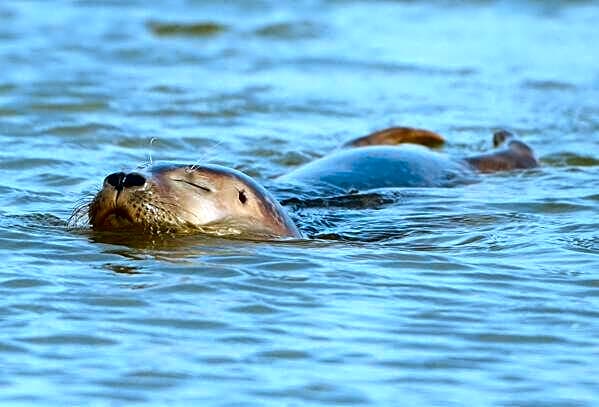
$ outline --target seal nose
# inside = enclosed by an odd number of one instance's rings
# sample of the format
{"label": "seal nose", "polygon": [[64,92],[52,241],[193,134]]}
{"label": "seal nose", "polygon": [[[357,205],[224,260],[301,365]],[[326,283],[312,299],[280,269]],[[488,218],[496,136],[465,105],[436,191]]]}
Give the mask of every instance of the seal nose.
{"label": "seal nose", "polygon": [[123,182],[123,187],[128,188],[139,186],[143,186],[144,185],[146,181],[145,177],[140,174],[136,173],[131,173],[126,175]]}
{"label": "seal nose", "polygon": [[117,172],[119,173],[114,173],[109,175],[105,178],[104,182],[112,186],[118,190],[122,190],[123,181],[127,175],[123,172]]}
{"label": "seal nose", "polygon": [[145,177],[140,174],[136,173],[125,174],[124,172],[119,172],[108,175],[105,179],[104,182],[114,187],[119,192],[123,190],[123,188],[129,188],[139,186],[143,186],[146,181]]}

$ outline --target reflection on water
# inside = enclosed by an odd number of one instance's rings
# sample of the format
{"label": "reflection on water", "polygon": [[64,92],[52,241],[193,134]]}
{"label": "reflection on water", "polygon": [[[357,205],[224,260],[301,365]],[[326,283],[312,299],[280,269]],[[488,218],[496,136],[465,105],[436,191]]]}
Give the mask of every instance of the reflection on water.
{"label": "reflection on water", "polygon": [[[2,403],[57,405],[155,403],[230,405],[594,405],[599,397],[597,358],[599,324],[598,299],[599,81],[594,44],[599,9],[594,2],[415,2],[315,1],[286,4],[268,1],[146,3],[60,0],[0,3],[0,142],[0,240],[3,265],[0,275],[0,344]],[[95,192],[106,174],[163,161],[215,163],[246,171],[278,195],[310,240],[267,242],[188,235],[141,236],[67,229],[67,219],[76,203]],[[512,129],[537,151],[543,167],[526,172],[483,176],[478,182],[447,188],[386,190],[320,198],[308,185],[300,191],[277,188],[274,178],[339,147],[348,140],[390,125],[410,125],[434,130],[447,137],[446,153],[462,157],[489,149],[494,130]]]}

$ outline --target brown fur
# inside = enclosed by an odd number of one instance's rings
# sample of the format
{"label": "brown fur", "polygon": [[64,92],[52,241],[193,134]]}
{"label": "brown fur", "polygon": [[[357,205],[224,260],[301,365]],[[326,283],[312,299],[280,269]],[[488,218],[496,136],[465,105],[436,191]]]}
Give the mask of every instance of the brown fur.
{"label": "brown fur", "polygon": [[492,152],[465,158],[466,162],[479,171],[485,173],[533,168],[539,165],[537,160],[534,156],[532,149],[524,143],[514,138],[513,134],[503,130],[494,134],[493,141],[495,147],[499,147],[505,143],[505,147],[496,150]]}
{"label": "brown fur", "polygon": [[406,127],[393,127],[374,132],[370,134],[347,142],[343,147],[358,147],[374,145],[395,145],[405,143],[417,144],[433,148],[440,147],[444,144],[445,140],[442,136],[431,131],[421,129]]}

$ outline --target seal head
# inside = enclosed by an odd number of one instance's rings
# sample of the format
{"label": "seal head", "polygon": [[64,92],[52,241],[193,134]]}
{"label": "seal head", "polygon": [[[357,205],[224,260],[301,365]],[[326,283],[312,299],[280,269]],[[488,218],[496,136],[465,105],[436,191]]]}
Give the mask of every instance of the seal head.
{"label": "seal head", "polygon": [[218,235],[242,235],[246,237],[301,237],[300,233],[279,203],[262,187],[250,177],[236,170],[214,165],[207,166],[163,165],[152,168],[148,174],[132,173],[126,174],[122,172],[108,175],[105,179],[102,188],[89,205],[88,213],[89,223],[94,230],[136,229],[149,232],[197,230]]}

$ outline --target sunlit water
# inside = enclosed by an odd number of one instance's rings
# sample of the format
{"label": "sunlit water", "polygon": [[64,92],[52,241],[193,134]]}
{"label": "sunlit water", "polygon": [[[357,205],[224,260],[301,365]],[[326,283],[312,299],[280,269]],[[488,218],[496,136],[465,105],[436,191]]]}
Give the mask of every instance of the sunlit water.
{"label": "sunlit water", "polygon": [[[599,59],[597,48],[599,9],[595,2],[526,1],[414,2],[318,1],[187,2],[22,1],[0,2],[0,247],[3,263],[0,273],[0,402],[11,405],[124,405],[141,402],[206,405],[521,405],[592,406],[599,400]],[[460,187],[386,191],[358,202],[290,200],[287,207],[310,239],[291,242],[256,242],[193,236],[138,238],[66,229],[66,221],[76,202],[97,190],[106,174],[162,161],[211,162],[243,170],[273,190],[274,177],[337,148],[343,141],[389,125],[410,125],[436,130],[447,137],[446,153],[457,156],[488,150],[493,129],[509,128],[534,147],[543,167],[520,173],[493,175]],[[296,191],[299,198],[312,198],[309,191]]]}

